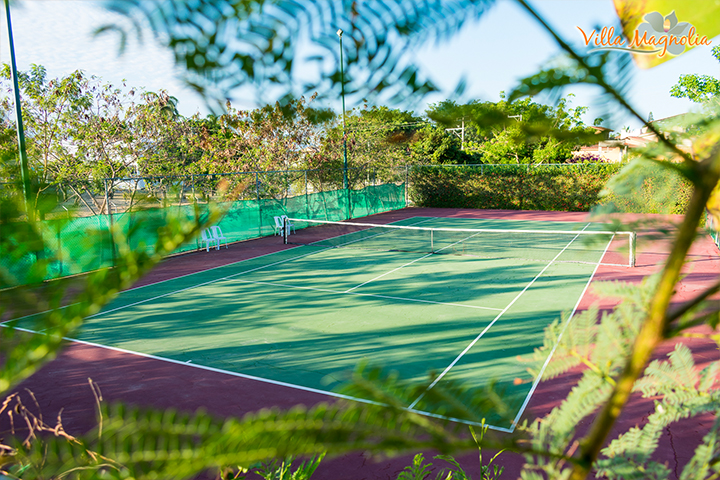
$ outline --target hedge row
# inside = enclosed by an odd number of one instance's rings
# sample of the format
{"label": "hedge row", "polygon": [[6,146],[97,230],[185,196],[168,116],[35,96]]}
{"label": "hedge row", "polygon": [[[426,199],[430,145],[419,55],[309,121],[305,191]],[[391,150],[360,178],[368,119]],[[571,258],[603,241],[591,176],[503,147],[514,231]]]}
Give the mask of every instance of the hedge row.
{"label": "hedge row", "polygon": [[618,176],[625,165],[613,164],[581,164],[566,166],[555,165],[543,166],[509,165],[497,166],[434,166],[414,167],[410,174],[410,197],[416,206],[463,208],[560,211],[588,211],[598,204],[610,204],[618,211],[644,213],[683,213],[691,192],[691,187],[674,173],[657,167],[634,167],[632,171],[622,173],[624,187],[612,194],[600,197],[600,193],[611,179]]}

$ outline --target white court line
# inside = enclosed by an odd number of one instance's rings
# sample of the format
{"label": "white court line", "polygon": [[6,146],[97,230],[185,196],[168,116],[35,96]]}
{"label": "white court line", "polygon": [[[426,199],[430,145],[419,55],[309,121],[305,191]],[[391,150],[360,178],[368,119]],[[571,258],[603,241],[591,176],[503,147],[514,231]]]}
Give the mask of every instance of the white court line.
{"label": "white court line", "polygon": [[164,294],[136,302],[109,310],[100,312],[85,318],[88,319],[103,315],[127,308],[152,301],[157,299],[162,298],[203,286],[234,278],[235,277],[276,265],[308,256],[330,249],[331,248],[325,248],[327,249],[318,250],[302,255],[283,260],[269,264],[263,265],[259,267],[228,276],[194,285],[189,287]]}
{"label": "white court line", "polygon": [[[272,255],[297,248],[301,246],[291,246],[293,247],[249,258],[199,271],[190,273],[176,277],[131,288],[122,291],[117,295],[121,295],[128,292],[148,287],[194,275],[198,275],[210,271],[221,268],[227,267],[259,258],[270,255]],[[17,321],[34,316],[52,312],[54,309],[44,311],[31,314],[0,322],[0,325],[13,321]],[[60,310],[79,303],[79,301],[71,304],[58,307],[57,310]]]}
{"label": "white court line", "polygon": [[232,281],[245,283],[280,287],[316,291],[341,295],[347,294],[348,295],[362,296],[412,302],[425,303],[449,306],[453,306],[476,309],[497,311],[501,311],[500,308],[477,306],[464,304],[440,302],[422,299],[417,299],[374,294],[351,292],[317,288],[315,287],[297,286],[279,283],[256,281],[237,279]]}
{"label": "white court line", "polygon": [[[218,269],[232,266],[267,256],[276,254],[298,248],[301,246],[299,245],[294,245],[289,248],[284,248],[284,249],[256,256],[230,263],[210,268],[163,280],[123,290],[121,293],[123,293],[140,289],[151,286],[155,286],[159,284],[176,280],[190,276],[203,274],[203,273]],[[264,237],[257,237],[252,239],[263,238]]]}
{"label": "white court line", "polygon": [[[128,292],[163,283],[180,279],[186,277],[202,274],[206,272],[221,268],[228,267],[245,262],[266,256],[272,255],[297,248],[300,248],[300,245],[285,249],[249,258],[199,271],[190,273],[176,277],[123,290],[117,295],[121,295]],[[48,313],[55,310],[54,309],[44,311],[35,313],[0,322],[0,325],[14,321],[18,321],[27,318]],[[73,305],[76,305],[80,302],[76,302],[71,304],[61,306],[57,308],[59,310],[64,309]],[[106,312],[101,312],[95,315],[98,315]]]}
{"label": "white court line", "polygon": [[[434,251],[419,258],[394,269],[376,277],[349,289],[344,292],[349,294],[349,292],[381,278],[397,271],[407,266],[431,256],[435,254]],[[469,236],[464,239],[458,241],[444,247],[438,250],[438,252],[462,242],[479,234],[475,234]]]}
{"label": "white court line", "polygon": [[524,401],[518,413],[512,423],[510,434],[515,429],[531,398],[538,385],[541,380],[545,370],[551,359],[563,335],[573,318],[576,311],[600,265],[604,265],[601,262],[614,238],[614,235],[607,244],[603,253],[595,267],[589,279],[573,309],[569,318],[559,335],[556,342],[544,363]]}
{"label": "white court line", "polygon": [[434,254],[430,253],[425,255],[403,265],[392,270],[375,277],[344,291],[343,293],[350,293],[354,290],[376,280],[393,273],[405,267],[415,263],[421,260],[433,255]]}
{"label": "white court line", "polygon": [[[301,247],[298,245],[289,248],[253,257],[195,272],[190,273],[176,277],[127,289],[119,292],[119,295],[132,291],[151,286],[155,286],[159,284],[176,280],[195,275],[201,275],[206,272],[235,265],[256,259]],[[107,311],[103,311],[85,318],[90,318],[131,306],[147,302],[151,300],[160,298],[194,288],[193,286],[149,299]],[[34,316],[51,312],[52,310],[44,311],[0,322],[0,326],[13,321],[17,321]],[[431,217],[416,223],[417,224],[435,219],[437,217]],[[202,286],[213,282],[212,281],[194,285],[197,286]],[[57,309],[63,309],[75,304],[65,305]],[[218,281],[230,278],[234,275],[215,280]],[[271,266],[282,262],[277,262],[266,266]],[[303,258],[301,256],[292,258]],[[248,272],[255,271],[250,269]],[[317,251],[323,251],[326,249]]]}
{"label": "white court line", "polygon": [[[162,361],[174,364],[251,380],[283,387],[320,394],[332,397],[368,404],[379,406],[390,406],[383,403],[310,387],[269,379],[241,373],[193,363],[189,360],[185,362],[168,358],[95,343],[71,338],[67,337],[63,337],[64,340],[80,344],[138,356],[154,360]],[[406,408],[402,408],[403,410],[425,416],[447,420],[474,426],[483,426],[482,422],[473,422],[414,409]],[[506,428],[485,424],[484,425],[491,429],[508,433],[512,432]],[[44,334],[27,329],[18,327],[4,327],[34,334]]]}
{"label": "white court line", "polygon": [[[579,232],[528,284],[480,333],[453,361],[428,387],[408,408],[412,409],[423,397],[425,393],[434,387],[450,370],[484,335],[499,319],[520,297],[553,263],[573,242],[580,234]],[[583,229],[583,231],[592,223],[588,223]]]}
{"label": "white court line", "polygon": [[[44,311],[26,315],[12,319],[0,322],[0,326],[4,325],[7,323],[20,320],[31,317],[48,313],[53,311],[56,309],[50,309],[45,311]],[[66,308],[70,306],[78,304],[80,302],[75,302],[75,303],[63,306],[58,308],[58,310]]]}

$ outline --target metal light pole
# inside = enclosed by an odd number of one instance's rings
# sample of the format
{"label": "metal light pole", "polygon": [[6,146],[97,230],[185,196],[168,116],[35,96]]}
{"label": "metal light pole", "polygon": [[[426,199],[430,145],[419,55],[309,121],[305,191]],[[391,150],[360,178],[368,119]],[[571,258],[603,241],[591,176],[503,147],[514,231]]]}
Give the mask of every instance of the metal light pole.
{"label": "metal light pole", "polygon": [[17,131],[21,176],[23,184],[23,190],[25,202],[26,214],[30,220],[33,218],[30,207],[31,201],[30,194],[31,196],[28,164],[22,118],[19,87],[17,76],[17,70],[15,56],[10,13],[9,0],[5,0],[5,6],[9,39],[9,46],[11,61],[11,66],[15,103],[15,107]]}
{"label": "metal light pole", "polygon": [[347,194],[348,184],[348,173],[347,150],[346,125],[344,85],[344,64],[343,57],[342,36],[343,32],[342,29],[338,29],[337,34],[340,40],[340,56],[341,78],[342,113],[343,117],[343,129],[344,163],[344,188]]}

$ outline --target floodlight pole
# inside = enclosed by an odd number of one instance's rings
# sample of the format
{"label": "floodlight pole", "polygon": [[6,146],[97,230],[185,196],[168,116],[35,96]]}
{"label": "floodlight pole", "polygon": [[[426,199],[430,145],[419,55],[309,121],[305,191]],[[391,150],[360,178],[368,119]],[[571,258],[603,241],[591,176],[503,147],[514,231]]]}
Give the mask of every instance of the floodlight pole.
{"label": "floodlight pole", "polygon": [[26,213],[29,219],[33,218],[30,207],[31,201],[31,196],[28,164],[22,116],[19,87],[16,64],[10,14],[9,0],[4,1],[6,11],[7,27],[9,38],[9,48],[11,60],[11,68],[14,92],[17,133],[18,139],[19,158]]}
{"label": "floodlight pole", "polygon": [[339,36],[340,54],[341,80],[342,111],[343,121],[343,138],[344,158],[343,181],[343,187],[346,191],[348,206],[348,219],[349,217],[349,202],[348,179],[347,143],[346,128],[345,98],[344,91],[344,66],[343,53],[342,38],[343,30],[338,28],[337,35]]}

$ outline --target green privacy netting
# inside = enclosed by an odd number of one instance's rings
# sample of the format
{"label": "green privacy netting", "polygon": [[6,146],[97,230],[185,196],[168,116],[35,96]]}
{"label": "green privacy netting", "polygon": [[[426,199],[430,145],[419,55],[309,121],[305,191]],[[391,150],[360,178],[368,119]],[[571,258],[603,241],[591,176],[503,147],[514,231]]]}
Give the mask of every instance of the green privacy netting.
{"label": "green privacy netting", "polygon": [[[198,214],[201,218],[209,212],[207,204],[191,204],[131,211],[121,213],[64,219],[47,220],[39,223],[45,239],[45,250],[15,258],[10,252],[0,252],[0,266],[13,280],[0,284],[0,288],[31,283],[39,278],[33,278],[33,266],[43,259],[49,263],[43,279],[50,279],[87,272],[114,265],[115,253],[118,247],[110,234],[111,224],[121,233],[121,239],[132,249],[145,248],[152,251],[158,238],[158,231],[165,226],[167,215],[176,215],[192,221]],[[275,234],[275,216],[286,215],[298,218],[339,221],[404,208],[406,204],[405,184],[388,183],[379,185],[370,185],[360,189],[323,191],[276,198],[272,197],[220,203],[224,215],[218,223],[228,241],[233,242]],[[187,252],[201,248],[197,238],[179,247],[173,253]],[[6,225],[6,231],[12,236],[11,225]]]}

